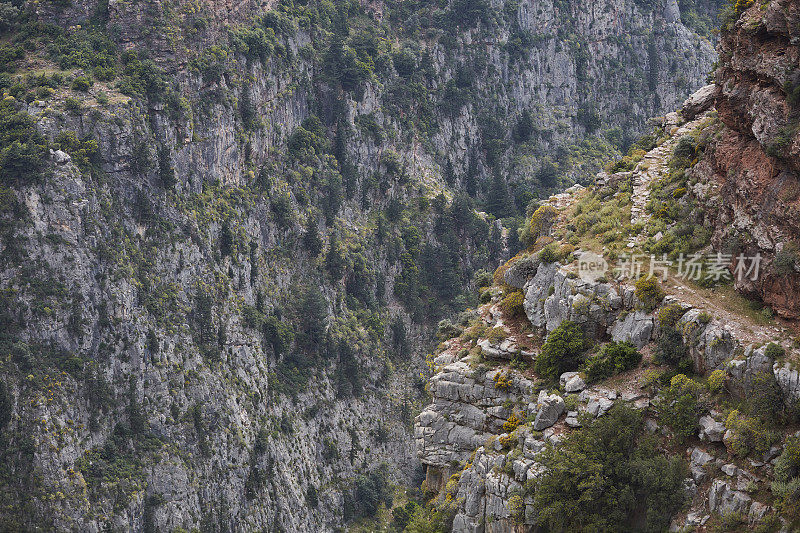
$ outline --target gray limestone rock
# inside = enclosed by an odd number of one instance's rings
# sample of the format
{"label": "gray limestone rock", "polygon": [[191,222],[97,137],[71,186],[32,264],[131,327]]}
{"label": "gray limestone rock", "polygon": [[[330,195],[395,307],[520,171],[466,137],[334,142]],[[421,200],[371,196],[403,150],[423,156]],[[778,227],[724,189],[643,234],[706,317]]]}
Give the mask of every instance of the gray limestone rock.
{"label": "gray limestone rock", "polygon": [[722,442],[726,427],[720,422],[716,421],[713,417],[707,415],[700,418],[699,423],[700,428],[699,437],[702,440],[706,440],[710,442]]}
{"label": "gray limestone rock", "polygon": [[773,373],[778,384],[784,396],[787,400],[794,401],[800,400],[800,372],[787,362],[783,364],[773,363]]}
{"label": "gray limestone rock", "polygon": [[551,395],[539,400],[539,408],[533,426],[534,430],[539,431],[548,428],[556,423],[558,419],[565,410],[565,404],[563,399],[557,395]]}
{"label": "gray limestone rock", "polygon": [[746,515],[750,508],[752,502],[752,498],[744,492],[733,490],[728,483],[720,479],[715,479],[713,482],[708,494],[708,504],[711,511],[723,515],[729,514],[735,512],[739,512]]}
{"label": "gray limestone rock", "polygon": [[716,84],[710,84],[700,88],[688,98],[684,102],[681,111],[682,116],[687,120],[691,120],[701,113],[709,109],[713,106],[719,90]]}
{"label": "gray limestone rock", "polygon": [[733,359],[727,366],[727,371],[730,377],[729,384],[732,393],[740,397],[746,397],[752,390],[754,382],[757,376],[768,374],[771,382],[774,378],[773,373],[773,360],[766,355],[766,347],[763,346],[755,350],[750,347],[745,351],[745,355],[743,359]]}
{"label": "gray limestone rock", "polygon": [[582,378],[578,375],[571,378],[565,385],[565,391],[568,393],[574,393],[582,391],[586,388],[586,384]]}
{"label": "gray limestone rock", "polygon": [[653,317],[642,311],[629,312],[623,319],[614,323],[611,332],[612,337],[614,341],[628,341],[638,348],[641,348],[650,342],[654,327],[654,322]]}
{"label": "gray limestone rock", "polygon": [[561,374],[559,378],[559,382],[562,387],[566,385],[572,378],[579,375],[579,372],[575,371],[569,371]]}

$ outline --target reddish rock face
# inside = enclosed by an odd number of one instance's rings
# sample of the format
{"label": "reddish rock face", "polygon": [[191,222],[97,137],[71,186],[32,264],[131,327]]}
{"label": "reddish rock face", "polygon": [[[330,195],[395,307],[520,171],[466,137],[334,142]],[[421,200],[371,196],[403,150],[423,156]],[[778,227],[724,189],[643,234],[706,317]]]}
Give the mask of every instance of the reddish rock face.
{"label": "reddish rock face", "polygon": [[[708,148],[696,171],[718,183],[722,202],[714,210],[714,247],[737,254],[753,255],[759,252],[764,258],[761,274],[757,280],[736,280],[736,289],[761,299],[779,314],[788,318],[800,318],[800,271],[785,267],[788,252],[783,248],[790,242],[800,243],[800,49],[800,0],[774,0],[764,9],[757,3],[742,14],[736,23],[723,32],[720,47],[720,65],[716,72],[716,83],[719,88],[716,106],[721,123],[720,132]],[[781,269],[775,268],[775,258],[783,253]],[[795,264],[800,269],[800,254]]]}

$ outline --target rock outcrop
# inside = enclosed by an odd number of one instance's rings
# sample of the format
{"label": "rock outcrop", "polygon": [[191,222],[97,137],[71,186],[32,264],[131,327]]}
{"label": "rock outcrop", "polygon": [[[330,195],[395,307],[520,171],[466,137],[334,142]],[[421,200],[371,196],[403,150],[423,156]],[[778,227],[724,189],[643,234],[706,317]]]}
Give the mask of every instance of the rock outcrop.
{"label": "rock outcrop", "polygon": [[[800,168],[800,146],[796,123],[797,89],[800,83],[797,67],[800,50],[797,43],[800,12],[796,2],[791,0],[775,0],[765,4],[754,3],[736,20],[729,22],[720,44],[721,62],[716,71],[717,96],[715,106],[723,126],[694,170],[706,180],[719,186],[720,196],[716,209],[709,211],[715,231],[714,246],[736,257],[740,254],[750,257],[760,254],[763,258],[759,272],[753,276],[737,276],[734,281],[737,289],[761,299],[776,312],[788,318],[800,317],[800,301],[793,296],[800,291],[800,265],[798,261],[797,242],[800,237],[797,213],[800,202],[798,179]],[[686,111],[691,116],[696,106],[690,101]]]}
{"label": "rock outcrop", "polygon": [[[526,493],[519,489],[541,473],[535,457],[548,441],[557,446],[563,432],[581,428],[581,416],[602,417],[618,402],[626,402],[640,409],[648,409],[652,399],[644,392],[622,392],[586,384],[577,370],[563,373],[558,380],[565,394],[536,389],[533,382],[512,369],[485,369],[460,350],[458,342],[450,340],[435,361],[437,369],[428,386],[434,401],[417,418],[415,434],[419,456],[427,468],[428,487],[461,496],[453,531],[474,532],[486,525],[489,531],[513,531],[514,523],[534,524],[535,511],[529,497],[511,502],[511,495]],[[731,393],[745,399],[756,386],[780,386],[787,404],[793,400],[797,373],[773,361],[766,346],[743,345],[728,326],[704,311],[670,296],[655,311],[645,312],[633,289],[622,282],[582,281],[570,268],[525,257],[518,260],[525,265],[511,276],[513,280],[526,271],[524,308],[531,323],[544,337],[565,320],[575,321],[598,340],[628,340],[642,348],[654,342],[660,309],[667,307],[678,314],[676,326],[698,373],[722,370]],[[713,410],[700,418],[698,438],[710,446],[709,451],[694,447],[689,454],[691,478],[687,483],[687,493],[694,504],[681,526],[702,525],[714,514],[751,513],[755,523],[769,510],[765,504],[756,501],[744,490],[758,479],[750,473],[720,461],[713,446],[722,448],[728,432],[720,413]],[[507,362],[510,358],[495,351],[482,350],[483,356],[494,362]],[[710,463],[718,466],[727,478],[713,479],[709,487]],[[567,396],[573,397],[577,407],[566,408]],[[755,465],[762,467],[777,455],[773,454]],[[503,317],[493,312],[486,315],[501,322]],[[516,429],[523,419],[529,423]]]}

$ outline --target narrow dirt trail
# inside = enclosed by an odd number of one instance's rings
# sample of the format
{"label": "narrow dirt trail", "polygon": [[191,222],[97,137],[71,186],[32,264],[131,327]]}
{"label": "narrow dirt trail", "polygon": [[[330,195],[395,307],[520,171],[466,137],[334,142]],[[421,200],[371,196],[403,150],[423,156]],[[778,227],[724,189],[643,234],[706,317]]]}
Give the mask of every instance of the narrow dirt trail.
{"label": "narrow dirt trail", "polygon": [[[646,211],[646,206],[650,198],[651,185],[656,181],[668,175],[669,171],[668,164],[672,154],[681,137],[695,129],[707,118],[704,114],[694,120],[684,124],[674,131],[668,139],[648,152],[631,172],[633,184],[631,212],[631,224],[646,223],[650,220],[650,216]],[[640,233],[629,238],[628,247],[631,248],[644,241],[646,236]]]}
{"label": "narrow dirt trail", "polygon": [[[728,287],[709,289],[697,287],[670,270],[662,286],[666,293],[693,307],[706,310],[744,344],[758,344],[789,339],[798,333],[798,325],[779,320],[769,321],[756,316],[756,311],[748,308],[748,301]],[[650,198],[651,186],[669,173],[669,161],[681,137],[696,129],[708,116],[702,115],[695,119],[673,129],[668,139],[647,153],[635,168],[628,173],[633,183],[633,191],[631,197],[631,224],[647,224],[651,217],[645,210]],[[575,187],[553,197],[548,201],[562,212],[560,222],[566,222],[565,215],[577,201],[582,188]],[[636,253],[647,237],[647,233],[643,231],[628,238],[627,248],[630,253]],[[650,257],[642,252],[643,257]]]}

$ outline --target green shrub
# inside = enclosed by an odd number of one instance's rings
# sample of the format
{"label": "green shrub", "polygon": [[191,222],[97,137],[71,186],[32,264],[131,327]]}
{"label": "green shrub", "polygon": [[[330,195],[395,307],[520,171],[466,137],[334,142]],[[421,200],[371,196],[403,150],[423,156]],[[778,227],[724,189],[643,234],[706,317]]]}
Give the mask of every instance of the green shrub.
{"label": "green shrub", "polygon": [[797,520],[799,512],[798,503],[800,499],[800,438],[793,436],[788,438],[784,444],[784,450],[777,460],[774,467],[774,480],[771,485],[771,491],[776,499],[776,508],[787,518]]}
{"label": "green shrub", "polygon": [[659,449],[656,437],[645,433],[642,414],[627,406],[617,405],[604,416],[595,420],[581,431],[570,432],[558,447],[547,447],[539,457],[546,471],[535,486],[534,501],[537,525],[547,531],[666,531],[673,514],[681,507],[685,500],[683,483],[687,470],[686,464],[678,457],[669,457],[664,451]]}
{"label": "green shrub", "polygon": [[26,185],[41,178],[46,165],[48,144],[46,140],[37,130],[33,119],[28,114],[17,110],[12,99],[0,100],[0,184],[11,185]]}
{"label": "green shrub", "polygon": [[140,59],[133,50],[122,53],[123,71],[123,76],[119,84],[119,90],[124,94],[136,98],[145,98],[155,101],[168,101],[168,97],[173,93],[162,70],[150,59]]}
{"label": "green shrub", "polygon": [[268,316],[264,320],[264,333],[265,339],[271,346],[276,355],[282,355],[286,353],[294,338],[294,333],[290,325],[283,322],[273,314]]}
{"label": "green shrub", "polygon": [[791,479],[800,476],[800,437],[792,436],[786,440],[782,454],[778,458],[774,467],[774,477],[776,481],[783,482],[791,481]]}
{"label": "green shrub", "polygon": [[673,152],[674,156],[684,158],[690,158],[694,156],[696,147],[696,140],[693,136],[689,135],[683,135],[679,140]]}
{"label": "green shrub", "polygon": [[98,142],[94,139],[87,139],[79,140],[76,133],[71,131],[63,131],[58,134],[54,140],[53,147],[62,150],[70,155],[74,163],[83,171],[88,171],[96,159],[99,147]]}
{"label": "green shrub", "polygon": [[390,508],[393,500],[388,468],[386,464],[382,464],[368,473],[357,477],[350,495],[345,499],[345,511],[346,519],[369,517],[374,517],[382,504]]}
{"label": "green shrub", "polygon": [[587,358],[584,369],[588,381],[591,382],[607,378],[615,374],[615,365],[613,360],[600,352],[592,355]]}
{"label": "green shrub", "polygon": [[563,321],[557,328],[548,334],[541,353],[535,360],[534,369],[537,374],[544,379],[555,380],[565,371],[574,370],[579,367],[580,360],[585,351],[589,349],[591,345],[578,324],[570,321]]}
{"label": "green shrub", "polygon": [[292,134],[289,139],[288,146],[289,155],[296,159],[305,159],[327,150],[328,144],[326,138],[326,134],[319,119],[315,116],[311,116],[303,121],[303,122]]}
{"label": "green shrub", "polygon": [[524,304],[525,297],[522,291],[513,291],[504,297],[500,305],[505,314],[509,317],[517,317],[525,315]]}
{"label": "green shrub", "polygon": [[64,108],[68,111],[75,113],[81,113],[84,109],[82,101],[76,98],[71,97],[67,97],[64,101]]}
{"label": "green shrub", "polygon": [[765,352],[765,356],[774,360],[777,360],[785,355],[785,350],[782,346],[772,342],[767,345]]}
{"label": "green shrub", "polygon": [[89,72],[101,70],[105,78],[113,77],[113,73],[117,62],[117,50],[115,45],[100,27],[88,25],[74,27],[65,32],[60,32],[49,46],[49,51],[52,59],[63,69],[79,68]]}
{"label": "green shrub", "polygon": [[[0,72],[12,72],[16,69],[14,63],[25,56],[24,48],[19,45],[0,44]],[[4,3],[1,5],[8,5]]]}
{"label": "green shrub", "polygon": [[729,413],[725,426],[731,432],[730,436],[726,440],[726,444],[731,452],[739,456],[744,457],[753,452],[757,455],[762,455],[767,452],[774,443],[778,440],[778,436],[775,432],[768,429],[759,419],[747,416],[743,414],[738,410],[734,410]]}
{"label": "green shrub", "polygon": [[590,382],[606,378],[620,372],[634,368],[641,362],[642,354],[628,341],[621,342],[612,342],[605,345],[601,348],[600,352],[588,358],[586,362],[585,371]]}
{"label": "green shrub", "polygon": [[549,235],[551,229],[558,215],[558,211],[551,205],[546,204],[537,208],[536,210],[526,222],[519,230],[519,240],[526,246],[532,246],[540,237]]}
{"label": "green shrub", "polygon": [[555,244],[552,243],[547,245],[540,251],[539,256],[540,261],[545,264],[556,263],[560,258]]}
{"label": "green shrub", "polygon": [[675,435],[681,442],[697,434],[698,428],[698,420],[702,411],[698,401],[702,387],[699,383],[682,374],[678,374],[671,379],[669,388],[663,394],[658,403],[659,412],[663,421],[672,428]]}
{"label": "green shrub", "polygon": [[495,375],[493,379],[495,388],[501,391],[508,391],[512,387],[513,383],[513,379],[509,371],[504,372],[499,372]]}
{"label": "green shrub", "polygon": [[643,308],[648,311],[654,310],[661,302],[665,295],[656,276],[643,276],[636,281],[635,286],[635,294],[642,303]]}
{"label": "green shrub", "polygon": [[748,413],[759,418],[763,422],[770,424],[778,422],[778,417],[782,414],[784,405],[783,399],[783,395],[772,371],[763,371],[755,374],[751,380],[750,387],[747,398]]}
{"label": "green shrub", "polygon": [[670,304],[659,309],[658,318],[661,328],[674,328],[674,327],[685,312],[682,306],[678,304]]}
{"label": "green shrub", "polygon": [[71,89],[83,92],[87,92],[92,85],[92,81],[88,77],[84,76],[77,76],[73,81],[71,85]]}
{"label": "green shrub", "polygon": [[252,27],[242,27],[229,30],[229,36],[231,48],[251,60],[258,60],[264,65],[275,50],[276,38],[273,28],[264,28],[256,25]]}
{"label": "green shrub", "polygon": [[716,369],[708,376],[707,381],[708,387],[710,391],[715,393],[721,391],[724,385],[727,375],[726,371],[722,369]]}
{"label": "green shrub", "polygon": [[687,370],[691,368],[691,362],[688,358],[688,349],[684,343],[682,334],[673,328],[669,328],[662,331],[658,337],[656,351],[656,357],[658,362],[675,366],[682,370]]}

